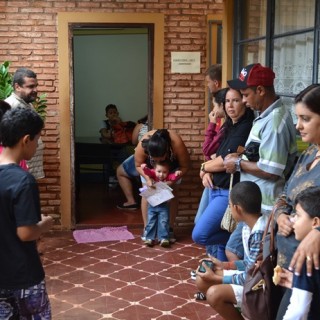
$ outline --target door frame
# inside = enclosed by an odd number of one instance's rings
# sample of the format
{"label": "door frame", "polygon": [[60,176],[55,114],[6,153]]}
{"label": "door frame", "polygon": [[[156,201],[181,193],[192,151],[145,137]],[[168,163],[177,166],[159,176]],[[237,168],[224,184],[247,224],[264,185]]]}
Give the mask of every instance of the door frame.
{"label": "door frame", "polygon": [[151,104],[153,108],[152,121],[154,128],[163,128],[163,93],[164,71],[164,14],[160,13],[132,13],[58,13],[58,48],[59,70],[59,92],[60,140],[60,175],[61,197],[60,209],[61,215],[61,227],[64,229],[71,229],[75,227],[74,211],[75,205],[75,182],[74,157],[74,118],[73,114],[74,106],[74,100],[72,52],[72,27],[77,24],[106,24],[110,23],[115,24],[154,24],[154,30],[153,67],[153,72],[154,78],[149,80],[153,83]]}

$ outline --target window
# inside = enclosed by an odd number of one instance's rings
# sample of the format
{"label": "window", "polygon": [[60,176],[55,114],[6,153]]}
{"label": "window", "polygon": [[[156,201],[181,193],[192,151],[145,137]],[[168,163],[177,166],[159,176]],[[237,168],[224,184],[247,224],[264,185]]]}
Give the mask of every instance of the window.
{"label": "window", "polygon": [[320,0],[235,0],[235,17],[233,70],[234,76],[238,75],[242,67],[249,64],[258,62],[262,64],[272,67],[276,74],[275,87],[277,93],[284,98],[284,102],[291,108],[293,103],[293,98],[296,94],[309,85],[320,81],[319,68],[320,52],[319,48],[320,20]]}

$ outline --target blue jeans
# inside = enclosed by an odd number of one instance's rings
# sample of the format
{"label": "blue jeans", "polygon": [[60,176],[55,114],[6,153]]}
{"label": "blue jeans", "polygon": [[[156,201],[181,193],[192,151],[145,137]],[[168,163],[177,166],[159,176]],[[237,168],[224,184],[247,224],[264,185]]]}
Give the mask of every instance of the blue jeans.
{"label": "blue jeans", "polygon": [[229,189],[210,190],[210,200],[209,204],[197,222],[193,230],[192,235],[193,241],[201,245],[207,246],[210,245],[225,245],[229,239],[230,233],[224,230],[222,230],[220,226],[223,215],[228,205],[228,201]]}
{"label": "blue jeans", "polygon": [[245,222],[239,222],[236,228],[232,233],[226,246],[226,250],[227,250],[233,253],[239,257],[239,259],[243,259],[244,257],[244,251],[242,239],[242,230],[244,223]]}
{"label": "blue jeans", "polygon": [[195,217],[194,222],[196,224],[200,218],[207,207],[209,203],[210,197],[210,189],[208,188],[204,188],[200,201],[197,213]]}
{"label": "blue jeans", "polygon": [[154,207],[148,204],[148,221],[147,225],[145,229],[146,237],[147,240],[155,240],[157,235],[158,240],[162,240],[165,239],[169,240],[169,202],[166,202]]}

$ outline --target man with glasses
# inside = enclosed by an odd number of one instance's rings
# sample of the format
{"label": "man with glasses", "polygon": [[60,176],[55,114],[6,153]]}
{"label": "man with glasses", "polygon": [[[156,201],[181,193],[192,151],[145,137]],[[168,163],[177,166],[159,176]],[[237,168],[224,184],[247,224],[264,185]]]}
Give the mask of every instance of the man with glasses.
{"label": "man with glasses", "polygon": [[[27,108],[33,108],[32,102],[34,102],[37,98],[38,91],[37,90],[38,85],[37,76],[32,70],[25,68],[20,68],[16,70],[13,76],[13,92],[5,101],[10,104],[11,107],[14,108],[18,106],[23,106]],[[43,161],[43,157],[44,145],[40,137],[38,141],[38,145],[36,153],[32,159],[27,162],[30,173],[37,179],[44,178]]]}

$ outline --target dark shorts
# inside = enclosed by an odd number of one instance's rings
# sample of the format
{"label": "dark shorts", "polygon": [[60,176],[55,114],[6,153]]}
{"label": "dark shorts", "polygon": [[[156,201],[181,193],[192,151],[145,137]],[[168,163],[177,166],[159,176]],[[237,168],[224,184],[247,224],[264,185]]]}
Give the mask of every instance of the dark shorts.
{"label": "dark shorts", "polygon": [[51,320],[51,309],[50,302],[48,297],[44,280],[38,284],[27,289],[10,290],[8,289],[0,289],[0,319],[17,320],[29,320],[36,319],[47,320]]}

